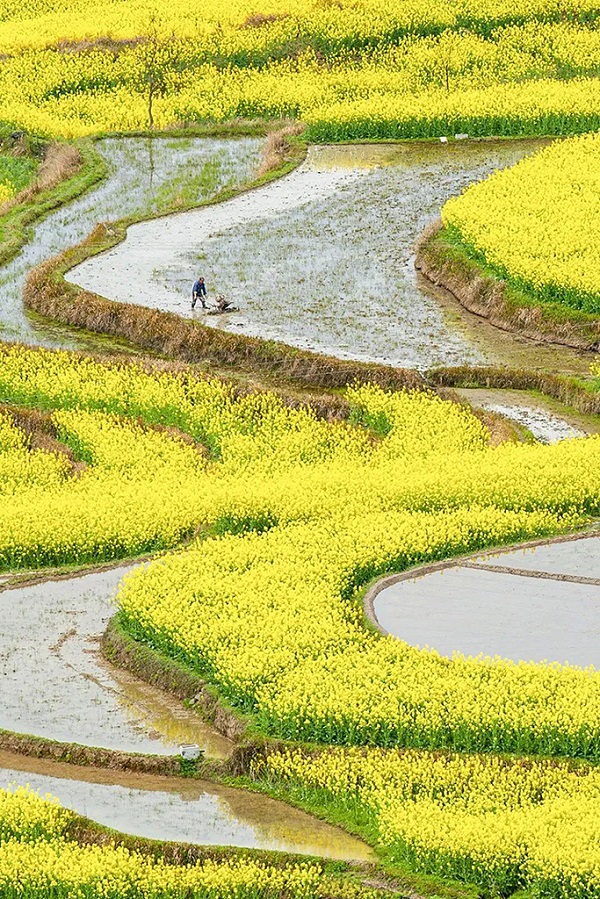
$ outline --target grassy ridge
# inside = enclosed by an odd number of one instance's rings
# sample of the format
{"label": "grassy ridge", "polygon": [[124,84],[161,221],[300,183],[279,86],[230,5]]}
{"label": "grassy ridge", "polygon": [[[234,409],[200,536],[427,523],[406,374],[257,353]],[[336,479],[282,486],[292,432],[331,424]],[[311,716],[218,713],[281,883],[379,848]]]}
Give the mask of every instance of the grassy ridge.
{"label": "grassy ridge", "polygon": [[433,283],[450,291],[467,310],[488,319],[494,326],[520,333],[529,338],[586,350],[597,350],[600,344],[600,320],[597,316],[553,301],[543,300],[537,292],[527,289],[523,284],[503,279],[501,273],[492,267],[478,254],[458,238],[455,232],[440,223],[425,232],[418,245],[415,266]]}

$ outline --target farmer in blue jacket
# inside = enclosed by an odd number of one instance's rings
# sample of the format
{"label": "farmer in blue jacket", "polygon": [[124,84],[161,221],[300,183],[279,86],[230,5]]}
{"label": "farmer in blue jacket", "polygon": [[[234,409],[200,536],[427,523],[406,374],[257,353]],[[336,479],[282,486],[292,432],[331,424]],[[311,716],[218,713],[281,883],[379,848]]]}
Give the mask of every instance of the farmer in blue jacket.
{"label": "farmer in blue jacket", "polygon": [[200,299],[203,308],[206,309],[206,299],[207,291],[204,277],[199,277],[193,285],[192,294],[192,309],[194,309],[198,299]]}

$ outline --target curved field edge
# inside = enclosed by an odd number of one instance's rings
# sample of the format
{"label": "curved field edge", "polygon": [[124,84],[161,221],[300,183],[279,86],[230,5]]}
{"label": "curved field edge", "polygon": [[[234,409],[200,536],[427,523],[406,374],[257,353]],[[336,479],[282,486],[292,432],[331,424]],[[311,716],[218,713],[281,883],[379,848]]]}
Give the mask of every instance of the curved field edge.
{"label": "curved field edge", "polygon": [[[271,850],[231,847],[217,847],[173,841],[166,841],[133,836],[102,825],[84,816],[73,813],[64,836],[78,843],[105,846],[121,846],[131,851],[163,861],[169,864],[187,865],[206,860],[217,862],[244,859],[252,859],[281,869],[288,866],[306,864],[317,857]],[[368,871],[375,866],[364,863],[354,863],[318,858],[324,874],[349,875],[348,880],[356,882],[356,876]]]}
{"label": "curved field edge", "polygon": [[489,557],[496,557],[499,551],[508,552],[519,550],[524,550],[576,541],[589,536],[598,536],[598,523],[576,533],[527,541],[507,547],[494,547],[475,554],[471,553],[408,569],[401,572],[386,574],[376,579],[362,590],[362,606],[367,626],[385,636],[390,633],[380,623],[375,612],[374,603],[378,595],[389,587],[406,580],[410,580],[452,568],[468,562],[480,561]]}
{"label": "curved field edge", "polygon": [[[290,738],[272,729],[272,721],[261,721],[260,711],[241,710],[234,695],[228,695],[223,686],[192,665],[176,645],[167,645],[156,636],[142,628],[121,609],[110,621],[101,643],[101,651],[110,662],[148,683],[191,705],[214,729],[238,743],[231,760],[232,771],[244,772],[247,768],[247,757],[262,747],[307,742],[301,737]],[[391,583],[453,566],[485,554],[494,554],[501,550],[523,549],[573,540],[596,531],[588,526],[576,533],[545,537],[501,545],[480,540],[467,551],[451,557],[443,554],[403,569],[387,562],[365,583],[358,573],[354,602],[361,608],[363,626],[366,631],[378,636],[387,633],[379,626],[371,605],[379,591]],[[459,741],[424,743],[418,730],[413,735],[391,745],[398,747],[447,751],[489,751],[482,747],[478,750]],[[547,755],[545,751],[534,751],[536,755]],[[306,738],[311,745],[315,742],[313,738]],[[523,754],[515,749],[518,756]]]}
{"label": "curved field edge", "polygon": [[[151,866],[145,872],[201,868],[206,865],[213,874],[246,866],[251,870],[282,875],[290,874],[290,884],[277,891],[267,885],[263,889],[240,883],[231,885],[232,894],[248,896],[306,896],[306,888],[297,893],[294,887],[294,876],[303,871],[312,873],[311,896],[320,899],[376,899],[386,896],[401,896],[402,885],[382,876],[377,863],[339,861],[295,853],[247,848],[211,846],[138,837],[109,828],[73,811],[60,809],[61,821],[57,832],[42,833],[34,841],[26,831],[15,840],[14,831],[20,824],[9,822],[7,845],[27,847],[28,843],[35,854],[45,844],[55,852],[57,861],[61,860],[61,852],[65,851],[70,876],[63,881],[65,872],[50,867],[50,882],[28,883],[29,871],[19,871],[19,883],[11,884],[10,896],[60,897],[74,894],[72,878],[88,874],[89,881],[80,884],[77,895],[97,895],[98,884],[93,872],[85,870],[86,852],[106,852],[107,867],[103,872],[103,895],[117,895],[110,883],[112,872],[110,861],[118,867],[127,861]],[[127,896],[135,896],[155,896],[227,895],[215,884],[205,885],[198,894],[192,886],[179,888],[166,885],[156,891],[140,876],[140,884],[127,882]],[[40,798],[34,793],[39,803],[47,802],[51,797]]]}
{"label": "curved field edge", "polygon": [[[21,200],[18,195],[4,213],[0,215],[0,232],[7,235],[0,243],[0,267],[10,261],[28,241],[30,236],[29,227],[59,208],[74,200],[107,178],[108,168],[105,161],[95,148],[97,142],[105,139],[154,138],[158,139],[236,137],[265,136],[287,123],[276,120],[270,122],[237,120],[227,123],[217,124],[191,125],[184,128],[172,128],[165,131],[149,130],[99,132],[95,135],[72,141],[58,142],[53,145],[60,149],[74,146],[80,157],[79,164],[74,172],[67,170],[66,176],[47,189],[38,189],[34,186],[23,193],[30,195]],[[37,140],[44,139],[31,135]]]}
{"label": "curved field edge", "polygon": [[107,174],[107,167],[101,155],[95,150],[93,140],[85,139],[63,146],[75,146],[80,156],[80,163],[76,171],[48,189],[39,191],[32,190],[30,197],[23,202],[17,202],[0,216],[0,232],[5,235],[0,244],[0,267],[8,262],[29,242],[31,226],[62,206],[77,198],[103,180]]}
{"label": "curved field edge", "polygon": [[449,899],[473,899],[479,893],[474,886],[418,871],[410,865],[391,860],[379,844],[373,823],[362,816],[351,815],[341,803],[327,801],[316,791],[294,789],[284,781],[257,777],[254,771],[258,760],[291,747],[302,747],[310,752],[319,751],[319,746],[261,736],[253,726],[251,717],[229,706],[216,689],[190,668],[163,652],[133,638],[127,631],[119,612],[110,621],[101,642],[101,652],[112,664],[125,670],[141,680],[161,689],[194,708],[202,718],[223,734],[233,738],[236,744],[230,759],[224,762],[202,762],[195,775],[267,795],[271,798],[288,803],[361,839],[377,851],[385,876],[399,880],[403,895],[442,897]]}
{"label": "curved field edge", "polygon": [[[378,824],[372,810],[351,799],[347,801],[324,789],[274,773],[268,765],[269,757],[290,751],[299,752],[309,759],[315,759],[332,748],[312,743],[263,738],[249,729],[235,748],[232,758],[220,768],[218,779],[231,785],[257,791],[307,812],[362,839],[377,851],[382,869],[388,877],[397,878],[414,897],[414,890],[421,896],[470,897],[490,895],[484,882],[461,874],[456,881],[457,868],[451,873],[432,860],[425,868],[408,843],[400,850],[398,845],[386,847],[381,839]],[[187,682],[194,690],[201,681],[189,681],[190,674],[177,662],[160,652],[133,640],[122,628],[117,618],[111,622],[104,643],[104,652],[110,646],[110,658],[119,665],[125,665],[139,677],[164,686],[170,678],[177,689]],[[501,753],[496,756],[502,763],[528,766],[531,757]],[[560,759],[574,772],[590,768],[590,763],[579,759]],[[455,754],[445,748],[423,754],[435,758],[452,758]],[[559,760],[548,756],[543,759],[551,766]],[[530,896],[528,892],[518,892],[519,897]],[[202,710],[202,699],[195,707]],[[536,541],[526,545],[539,545],[541,541]]]}
{"label": "curved field edge", "polygon": [[[247,770],[247,754],[267,746],[281,745],[282,740],[262,733],[255,725],[252,717],[229,704],[216,685],[209,682],[188,664],[135,636],[128,627],[126,615],[119,611],[109,622],[100,644],[102,654],[114,665],[129,672],[139,679],[168,693],[193,707],[203,719],[223,735],[235,741],[238,745],[232,757],[231,769],[243,773]],[[393,583],[451,567],[482,556],[481,552],[468,553],[411,567],[401,572],[387,572],[379,575],[364,586],[357,597],[364,611],[364,625],[369,630],[385,633],[378,623],[372,608],[373,601],[380,591]],[[483,555],[495,555],[499,550],[510,551],[567,542],[597,533],[597,528],[593,527],[571,534],[525,541],[507,546],[487,546]]]}
{"label": "curved field edge", "polygon": [[437,221],[424,232],[417,244],[415,266],[430,282],[451,292],[465,309],[490,321],[492,325],[506,331],[517,333],[531,339],[591,351],[597,350],[600,345],[600,320],[598,316],[583,312],[560,303],[547,301],[537,293],[520,284],[506,280],[466,243],[457,237],[456,232]]}
{"label": "curved field edge", "polygon": [[438,390],[446,388],[477,388],[521,390],[540,394],[558,401],[564,405],[585,415],[600,415],[600,396],[597,379],[587,381],[571,375],[541,371],[531,371],[520,369],[512,369],[490,366],[464,366],[437,368],[426,373],[425,377],[427,384]]}
{"label": "curved field edge", "polygon": [[[341,388],[358,381],[368,381],[390,389],[415,388],[423,386],[423,378],[416,372],[384,365],[348,361],[295,348],[284,343],[227,332],[185,319],[175,314],[110,300],[65,281],[65,274],[80,263],[113,247],[125,239],[128,226],[152,217],[142,216],[107,225],[99,224],[85,241],[37,267],[29,274],[24,290],[24,301],[26,308],[50,320],[98,334],[124,339],[142,350],[191,364],[203,363],[231,368],[241,367],[264,377],[274,377],[312,388]],[[211,205],[260,186],[293,170],[305,157],[306,145],[297,143],[293,157],[244,188],[223,192],[204,205]],[[174,213],[184,210],[178,207]]]}

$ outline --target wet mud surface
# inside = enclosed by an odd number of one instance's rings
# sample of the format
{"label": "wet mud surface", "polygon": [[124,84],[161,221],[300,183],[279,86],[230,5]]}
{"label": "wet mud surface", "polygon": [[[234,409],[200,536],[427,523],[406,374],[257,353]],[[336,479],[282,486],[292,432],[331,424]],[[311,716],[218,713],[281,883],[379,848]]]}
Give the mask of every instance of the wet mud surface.
{"label": "wet mud surface", "polygon": [[472,406],[495,412],[523,426],[540,442],[550,444],[566,439],[600,433],[600,416],[580,414],[556,401],[524,391],[496,389],[475,389],[455,388],[456,392]]}
{"label": "wet mud surface", "polygon": [[18,784],[28,784],[41,794],[51,793],[65,806],[97,822],[126,833],[148,838],[221,846],[232,846],[267,849],[321,856],[335,859],[369,861],[376,860],[373,851],[359,840],[311,816],[262,795],[198,780],[158,777],[84,768],[29,758],[23,759],[10,753],[0,752],[0,788]]}
{"label": "wet mud surface", "polygon": [[180,743],[198,743],[210,757],[223,758],[230,753],[232,744],[203,722],[193,710],[188,709],[166,694],[109,665],[99,654],[99,640],[115,610],[111,600],[127,567],[123,567],[92,574],[0,591],[0,675],[2,686],[2,702],[0,706],[0,728],[62,741],[117,750],[167,755],[176,754]]}
{"label": "wet mud surface", "polygon": [[[225,187],[242,183],[249,179],[257,162],[261,140],[252,138],[220,140],[212,139],[181,139],[111,138],[97,142],[96,147],[105,159],[110,171],[106,180],[74,201],[52,213],[33,228],[30,241],[14,259],[0,269],[0,339],[71,348],[102,349],[102,343],[25,315],[22,299],[22,290],[28,272],[35,266],[83,240],[98,222],[116,220],[129,215],[149,215],[167,208],[179,197],[188,201],[201,202]],[[135,286],[143,295],[144,283]]]}
{"label": "wet mud surface", "polygon": [[[489,141],[442,145],[431,143],[366,146],[311,147],[306,164],[286,178],[219,205],[132,227],[125,242],[107,253],[89,260],[70,272],[69,279],[104,296],[124,302],[140,303],[139,283],[148,284],[143,304],[199,318],[210,325],[344,357],[417,368],[493,361],[489,348],[465,322],[447,313],[414,270],[413,243],[449,197],[499,168],[512,164],[541,145],[535,141]],[[240,312],[217,318],[191,311],[189,296],[194,274],[204,274],[211,294],[224,294],[240,307]]]}
{"label": "wet mud surface", "polygon": [[498,656],[516,661],[554,662],[579,666],[600,668],[600,535],[490,555],[416,577],[400,580],[383,589],[374,599],[373,610],[381,628],[412,645],[432,648],[448,658],[457,653],[469,656]]}

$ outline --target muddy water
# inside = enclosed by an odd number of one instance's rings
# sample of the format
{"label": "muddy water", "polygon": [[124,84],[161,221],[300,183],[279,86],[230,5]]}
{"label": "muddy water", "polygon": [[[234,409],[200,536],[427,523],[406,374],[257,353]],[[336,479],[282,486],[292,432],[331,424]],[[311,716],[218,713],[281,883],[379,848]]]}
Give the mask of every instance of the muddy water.
{"label": "muddy water", "polygon": [[523,391],[495,389],[459,389],[455,391],[473,406],[498,413],[526,427],[537,441],[550,444],[566,439],[600,433],[600,416],[579,414],[559,402]]}
{"label": "muddy water", "polygon": [[130,215],[150,215],[168,208],[178,198],[186,202],[201,202],[225,187],[242,183],[249,178],[257,161],[261,141],[256,139],[157,139],[130,138],[102,140],[95,145],[105,159],[109,170],[107,180],[78,199],[53,213],[34,227],[30,242],[14,260],[0,270],[0,339],[16,340],[53,346],[104,348],[102,342],[42,322],[26,315],[22,303],[22,290],[27,273],[36,265],[84,239],[98,222],[115,220]]}
{"label": "muddy water", "polygon": [[212,757],[226,757],[231,749],[231,743],[202,722],[197,714],[179,704],[167,695],[108,665],[99,655],[98,641],[114,611],[112,598],[126,569],[122,568],[0,592],[0,674],[2,678],[2,702],[0,706],[0,728],[98,747],[157,754],[175,754],[180,743],[196,742]]}
{"label": "muddy water", "polygon": [[28,784],[41,794],[52,793],[65,806],[100,823],[120,831],[142,837],[210,845],[248,847],[314,855],[345,860],[374,861],[373,850],[359,840],[311,816],[262,795],[201,781],[139,775],[70,766],[43,760],[31,759],[0,752],[0,787]]}
{"label": "muddy water", "polygon": [[[519,364],[522,342],[505,335],[496,343],[496,329],[484,331],[449,298],[432,292],[414,270],[413,243],[428,223],[436,218],[445,200],[496,169],[509,165],[541,146],[537,141],[487,141],[447,144],[349,145],[311,148],[306,163],[287,178],[220,205],[131,228],[125,244],[74,269],[69,277],[76,283],[123,302],[140,302],[136,284],[148,284],[145,304],[199,318],[209,324],[245,334],[282,340],[294,345],[338,356],[419,368],[480,362]],[[240,312],[216,318],[191,310],[188,297],[190,270],[204,273],[212,294],[224,293],[240,307]],[[586,369],[588,362],[569,350],[537,347],[526,341],[529,367]]]}

